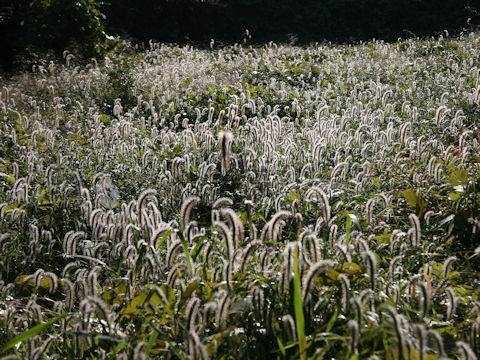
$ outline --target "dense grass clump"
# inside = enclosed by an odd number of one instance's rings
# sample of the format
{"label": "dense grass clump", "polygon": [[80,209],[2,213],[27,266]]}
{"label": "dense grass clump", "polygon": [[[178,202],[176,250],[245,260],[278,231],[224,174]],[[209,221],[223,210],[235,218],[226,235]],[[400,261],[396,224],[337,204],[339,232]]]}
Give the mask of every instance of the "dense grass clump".
{"label": "dense grass clump", "polygon": [[140,54],[126,47],[110,54],[104,62],[80,66],[68,55],[64,64],[36,65],[31,72],[0,82],[0,355],[24,358],[200,358],[475,359],[479,348],[479,263],[480,243],[479,170],[480,34],[472,33],[456,39],[410,40],[393,44],[373,42],[352,46],[313,46],[302,48],[272,44],[258,48],[237,46],[208,50],[151,43],[148,51]]}

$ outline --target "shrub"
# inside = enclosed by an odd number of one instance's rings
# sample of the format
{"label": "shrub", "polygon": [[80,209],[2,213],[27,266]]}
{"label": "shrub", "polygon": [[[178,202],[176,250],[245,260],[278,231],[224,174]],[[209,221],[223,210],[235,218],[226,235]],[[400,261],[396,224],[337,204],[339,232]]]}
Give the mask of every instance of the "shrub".
{"label": "shrub", "polygon": [[99,10],[99,4],[94,0],[65,1],[59,0],[35,0],[30,3],[30,13],[32,16],[25,18],[24,23],[26,36],[25,41],[26,45],[41,51],[52,49],[58,54],[62,52],[67,48],[71,46],[80,50],[81,54],[90,57],[102,55],[106,48],[106,38],[101,19],[102,15]]}
{"label": "shrub", "polygon": [[83,58],[102,57],[106,52],[108,41],[104,29],[99,4],[96,0],[65,1],[61,0],[21,0],[6,2],[0,6],[0,27],[7,35],[2,41],[2,48],[4,52],[1,63],[4,69],[8,70],[22,62],[27,63],[40,54],[51,52],[58,57],[65,49]]}

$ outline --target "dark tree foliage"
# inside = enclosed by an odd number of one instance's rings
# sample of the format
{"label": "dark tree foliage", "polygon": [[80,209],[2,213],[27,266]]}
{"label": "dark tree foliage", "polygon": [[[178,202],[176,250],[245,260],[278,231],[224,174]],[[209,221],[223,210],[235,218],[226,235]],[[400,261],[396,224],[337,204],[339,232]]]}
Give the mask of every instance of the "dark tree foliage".
{"label": "dark tree foliage", "polygon": [[60,53],[70,46],[77,47],[82,55],[91,57],[99,55],[104,51],[105,45],[105,37],[98,1],[90,0],[77,0],[73,1],[57,0],[35,0],[30,3],[30,16],[24,19],[24,24],[26,36],[25,42],[28,46],[39,47],[39,50],[50,49],[58,53]]}
{"label": "dark tree foliage", "polygon": [[129,0],[115,0],[102,9],[107,16],[106,27],[108,32],[129,36],[138,41],[147,41],[151,39],[167,42],[208,44],[211,38],[223,43],[242,42],[246,28],[252,35],[251,41],[258,43],[269,41],[307,43],[322,41],[347,42],[379,38],[390,41],[413,36],[431,36],[446,30],[454,33],[468,27],[467,19],[471,18],[470,24],[480,24],[479,6],[472,0],[266,0],[147,0],[140,2]]}
{"label": "dark tree foliage", "polygon": [[107,41],[103,26],[99,3],[95,0],[0,0],[0,44],[2,48],[1,65],[6,71],[21,63],[28,63],[30,58],[36,55],[43,55],[49,52],[56,56],[60,56],[65,50],[85,58],[100,57],[105,53]]}
{"label": "dark tree foliage", "polygon": [[20,35],[21,26],[20,25],[22,18],[21,14],[25,13],[26,5],[27,1],[4,0],[0,0],[0,34],[1,60],[0,67],[8,69],[12,67],[15,53],[18,46],[18,38]]}

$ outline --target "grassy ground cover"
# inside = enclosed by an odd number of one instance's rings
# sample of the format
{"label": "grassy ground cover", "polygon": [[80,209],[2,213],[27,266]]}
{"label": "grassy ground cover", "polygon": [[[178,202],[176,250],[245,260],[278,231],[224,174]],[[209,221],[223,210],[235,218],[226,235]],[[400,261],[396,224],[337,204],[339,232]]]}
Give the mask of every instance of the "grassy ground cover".
{"label": "grassy ground cover", "polygon": [[74,57],[65,53],[65,63],[36,64],[31,72],[0,81],[0,355],[8,358],[51,359],[173,358],[474,359],[479,350],[480,296],[479,280],[480,218],[479,196],[480,34],[472,33],[456,38],[365,43],[353,46],[317,45],[302,48],[272,44],[257,48],[237,46],[205,50],[151,43],[148,51],[140,53],[122,44],[102,62],[79,66]]}

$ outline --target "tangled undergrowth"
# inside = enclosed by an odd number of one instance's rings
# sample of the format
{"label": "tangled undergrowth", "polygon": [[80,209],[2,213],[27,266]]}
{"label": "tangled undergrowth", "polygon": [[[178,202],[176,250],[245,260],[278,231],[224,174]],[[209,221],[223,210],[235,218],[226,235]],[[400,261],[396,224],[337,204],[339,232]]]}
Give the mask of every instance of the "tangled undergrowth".
{"label": "tangled undergrowth", "polygon": [[6,358],[51,359],[174,358],[475,359],[479,348],[480,301],[479,296],[480,210],[479,196],[480,34],[472,33],[457,39],[411,40],[388,44],[376,41],[353,46],[320,45],[301,48],[273,44],[260,48],[236,46],[209,51],[151,43],[149,50],[141,54],[126,50],[113,53],[103,63],[78,66],[68,53],[64,64],[37,65],[32,72],[2,81],[0,100],[0,321],[0,354]]}

